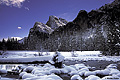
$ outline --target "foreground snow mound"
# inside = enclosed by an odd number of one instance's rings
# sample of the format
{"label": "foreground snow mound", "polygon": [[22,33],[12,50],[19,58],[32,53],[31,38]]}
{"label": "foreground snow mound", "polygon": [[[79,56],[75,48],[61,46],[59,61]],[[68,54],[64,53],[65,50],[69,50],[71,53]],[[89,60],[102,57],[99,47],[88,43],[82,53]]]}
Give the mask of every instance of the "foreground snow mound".
{"label": "foreground snow mound", "polygon": [[64,69],[65,70],[68,72],[75,71],[77,70],[75,69],[74,68],[69,66],[65,66]]}
{"label": "foreground snow mound", "polygon": [[63,80],[63,79],[56,75],[52,74],[50,75],[48,75],[46,80],[50,79],[53,80]]}
{"label": "foreground snow mound", "polygon": [[83,68],[79,70],[78,71],[78,72],[80,76],[84,76],[85,72],[90,70],[86,67],[84,68]]}
{"label": "foreground snow mound", "polygon": [[51,68],[50,73],[58,74],[62,74],[61,73],[60,69],[52,69]]}
{"label": "foreground snow mound", "polygon": [[117,64],[111,64],[106,67],[107,68],[117,69]]}
{"label": "foreground snow mound", "polygon": [[73,75],[71,78],[71,80],[84,80],[78,75]]}
{"label": "foreground snow mound", "polygon": [[27,74],[27,72],[22,72],[19,74],[19,78],[22,79],[22,76],[25,74]]}
{"label": "foreground snow mound", "polygon": [[87,71],[84,73],[84,77],[85,75],[86,77],[92,75],[96,75],[96,73],[91,71]]}
{"label": "foreground snow mound", "polygon": [[120,73],[120,71],[116,69],[111,69],[109,75],[115,75],[119,73]]}
{"label": "foreground snow mound", "polygon": [[93,71],[97,74],[96,75],[106,76],[109,75],[110,71],[109,69],[105,69],[103,70],[99,70]]}
{"label": "foreground snow mound", "polygon": [[32,72],[32,70],[36,67],[32,66],[27,66],[29,67],[26,67],[23,71],[30,73]]}
{"label": "foreground snow mound", "polygon": [[103,80],[120,80],[120,77],[119,77],[115,75],[111,76],[106,76],[101,79]]}
{"label": "foreground snow mound", "polygon": [[22,79],[30,78],[35,77],[36,77],[36,76],[30,73],[25,73],[24,75],[23,73]]}
{"label": "foreground snow mound", "polygon": [[86,67],[84,64],[75,64],[76,69],[78,70]]}
{"label": "foreground snow mound", "polygon": [[86,76],[85,80],[100,80],[100,78],[99,77],[94,75],[91,75],[87,77]]}
{"label": "foreground snow mound", "polygon": [[7,74],[7,71],[3,69],[1,69],[0,72],[0,74]]}
{"label": "foreground snow mound", "polygon": [[70,76],[77,75],[78,75],[78,71],[71,71],[69,74]]}

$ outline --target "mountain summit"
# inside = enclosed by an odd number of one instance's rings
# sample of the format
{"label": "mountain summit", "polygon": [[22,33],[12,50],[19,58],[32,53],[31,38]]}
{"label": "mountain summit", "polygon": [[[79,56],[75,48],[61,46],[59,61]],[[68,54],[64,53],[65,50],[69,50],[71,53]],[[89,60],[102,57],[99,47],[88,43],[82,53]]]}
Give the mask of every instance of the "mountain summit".
{"label": "mountain summit", "polygon": [[59,27],[62,26],[66,25],[68,23],[65,19],[59,18],[59,19],[55,16],[49,16],[49,19],[47,23],[45,24],[47,25],[53,29],[54,30]]}

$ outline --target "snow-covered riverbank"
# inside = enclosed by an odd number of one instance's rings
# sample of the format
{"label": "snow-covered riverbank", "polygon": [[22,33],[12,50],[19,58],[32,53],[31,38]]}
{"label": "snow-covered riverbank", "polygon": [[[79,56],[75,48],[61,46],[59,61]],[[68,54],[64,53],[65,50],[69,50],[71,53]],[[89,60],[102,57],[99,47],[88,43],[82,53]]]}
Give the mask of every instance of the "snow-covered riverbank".
{"label": "snow-covered riverbank", "polygon": [[[0,55],[0,62],[2,63],[6,62],[4,63],[10,63],[8,62],[13,63],[11,62],[16,63],[17,63],[24,62],[22,63],[27,62],[32,62],[39,61],[37,62],[43,61],[47,61],[51,60],[51,59],[55,52],[44,52],[40,53],[42,52],[32,51],[8,51],[6,52],[2,55]],[[60,52],[62,56],[63,55],[65,58],[65,60],[78,61],[89,61],[94,60],[92,61],[96,60],[101,61],[101,60],[106,61],[111,61],[116,62],[120,61],[120,56],[102,56],[100,52],[101,51],[81,51],[83,52],[79,51],[74,51],[76,52]]]}

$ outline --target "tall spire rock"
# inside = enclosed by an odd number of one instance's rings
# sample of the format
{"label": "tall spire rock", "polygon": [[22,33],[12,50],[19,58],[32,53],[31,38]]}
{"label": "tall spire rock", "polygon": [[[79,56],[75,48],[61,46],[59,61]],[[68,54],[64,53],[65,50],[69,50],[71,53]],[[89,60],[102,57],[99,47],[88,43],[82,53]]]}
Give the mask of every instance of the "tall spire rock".
{"label": "tall spire rock", "polygon": [[55,16],[49,16],[49,19],[47,23],[45,24],[47,25],[53,29],[54,30],[59,27],[62,26],[66,25],[68,23],[65,19],[59,18],[59,19]]}

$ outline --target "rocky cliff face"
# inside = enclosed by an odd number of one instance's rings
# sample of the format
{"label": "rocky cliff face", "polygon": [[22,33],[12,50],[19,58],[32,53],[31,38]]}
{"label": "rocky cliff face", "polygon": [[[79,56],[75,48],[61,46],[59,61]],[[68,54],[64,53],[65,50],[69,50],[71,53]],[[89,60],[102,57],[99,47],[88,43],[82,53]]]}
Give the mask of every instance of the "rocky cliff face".
{"label": "rocky cliff face", "polygon": [[65,19],[59,18],[59,19],[55,16],[49,16],[49,19],[47,23],[45,24],[47,25],[53,29],[54,30],[59,27],[62,26],[66,25],[68,23]]}
{"label": "rocky cliff face", "polygon": [[[28,45],[29,49],[34,49],[43,50],[54,51],[58,49],[62,51],[81,50],[109,50],[109,48],[113,49],[117,49],[115,45],[119,43],[120,39],[119,40],[120,35],[119,30],[120,32],[120,0],[116,0],[110,4],[107,4],[101,7],[97,10],[93,10],[90,12],[89,13],[84,10],[81,10],[78,14],[76,18],[71,22],[67,22],[66,20],[52,16],[49,17],[49,21],[45,24],[47,25],[44,24],[45,27],[43,29],[43,25],[42,23],[42,28],[38,26],[38,30],[35,26],[36,24],[34,26],[30,31],[28,39]],[[118,45],[117,47],[119,47]],[[113,46],[115,47],[112,47]]]}

